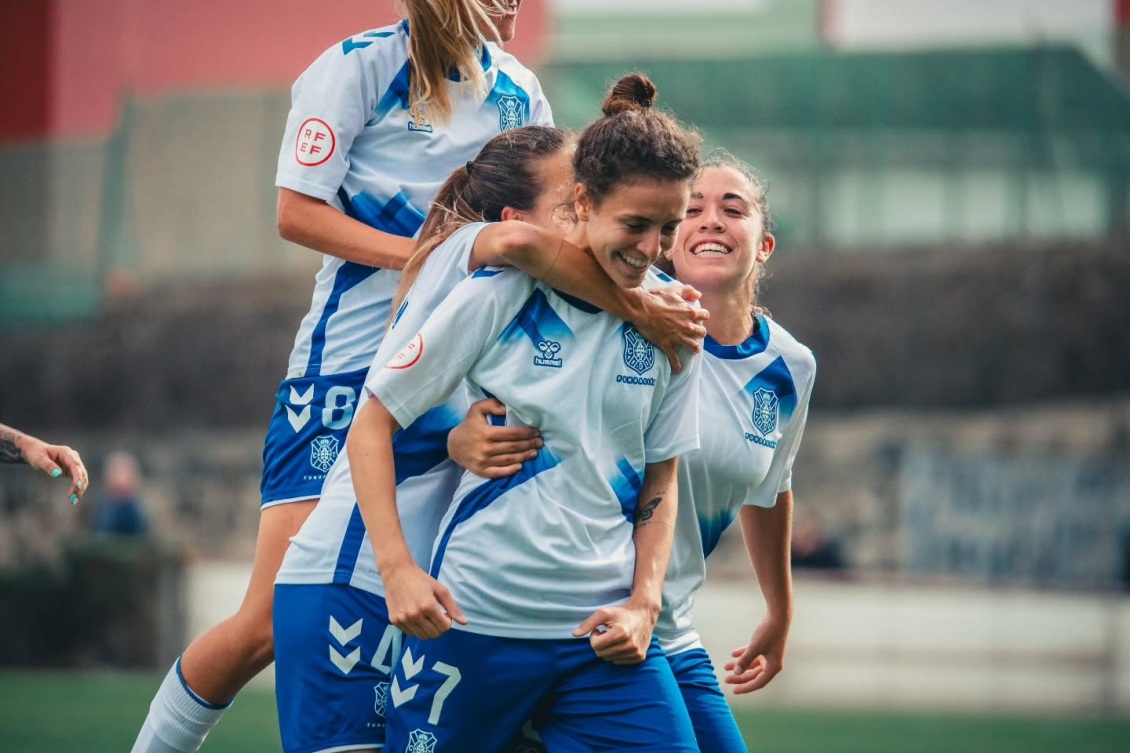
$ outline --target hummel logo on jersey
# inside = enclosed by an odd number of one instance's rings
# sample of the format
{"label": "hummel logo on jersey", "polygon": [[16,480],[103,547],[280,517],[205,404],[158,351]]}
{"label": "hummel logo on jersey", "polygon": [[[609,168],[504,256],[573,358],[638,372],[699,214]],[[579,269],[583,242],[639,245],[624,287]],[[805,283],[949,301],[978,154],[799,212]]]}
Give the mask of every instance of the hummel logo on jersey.
{"label": "hummel logo on jersey", "polygon": [[764,435],[768,435],[776,429],[778,421],[778,411],[779,401],[777,395],[771,390],[761,387],[753,394],[754,404],[752,415],[753,425]]}
{"label": "hummel logo on jersey", "polygon": [[324,473],[328,472],[336,459],[339,451],[339,443],[337,438],[329,434],[315,438],[310,445],[311,451],[310,462],[313,467]]}
{"label": "hummel logo on jersey", "polygon": [[409,121],[407,127],[409,131],[427,133],[433,133],[433,127],[428,119],[423,105],[417,104],[409,113]]}
{"label": "hummel logo on jersey", "polygon": [[[363,618],[358,620],[348,628],[343,628],[331,614],[329,618],[329,630],[333,639],[329,646],[329,654],[331,662],[344,674],[348,675],[360,660],[361,648],[356,648],[348,654],[342,652],[348,648],[348,644],[360,635],[363,623]],[[341,646],[341,652],[335,647],[334,642]]]}
{"label": "hummel logo on jersey", "polygon": [[406,753],[435,753],[437,739],[435,735],[429,732],[418,729],[410,733],[408,744],[406,748]]}
{"label": "hummel logo on jersey", "polygon": [[655,359],[654,346],[648,341],[632,326],[624,328],[624,363],[638,374],[642,374],[654,367]]}
{"label": "hummel logo on jersey", "polygon": [[[296,433],[302,429],[309,420],[311,413],[310,404],[314,395],[314,385],[311,384],[305,394],[300,394],[294,386],[290,387],[290,404],[285,407],[289,422]],[[298,413],[290,406],[302,406],[302,410]]]}
{"label": "hummel logo on jersey", "polygon": [[561,346],[559,342],[548,340],[542,340],[537,343],[537,348],[542,355],[533,357],[534,365],[546,367],[561,368],[563,364],[562,359],[553,357],[561,350]]}
{"label": "hummel logo on jersey", "polygon": [[521,103],[518,97],[514,95],[504,95],[499,98],[498,105],[500,116],[500,130],[505,132],[509,130],[518,128],[523,125],[523,120]]}

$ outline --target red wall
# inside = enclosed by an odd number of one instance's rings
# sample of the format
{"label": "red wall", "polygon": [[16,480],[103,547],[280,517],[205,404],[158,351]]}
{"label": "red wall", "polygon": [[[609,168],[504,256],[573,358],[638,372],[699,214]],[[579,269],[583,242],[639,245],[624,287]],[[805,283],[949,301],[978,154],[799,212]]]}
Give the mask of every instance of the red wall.
{"label": "red wall", "polygon": [[0,119],[0,140],[30,138],[46,132],[49,126],[50,113],[49,109],[51,70],[50,6],[46,0],[8,0],[0,10],[0,89],[4,103]]}
{"label": "red wall", "polygon": [[[15,92],[15,113],[0,117],[0,141],[104,135],[114,128],[122,98],[130,93],[146,97],[187,90],[248,89],[287,86],[316,56],[333,43],[364,30],[396,20],[392,0],[58,0],[7,0],[0,14],[0,79],[4,92]],[[545,43],[549,0],[526,0],[521,13],[519,37],[507,48],[529,63],[537,62]]]}

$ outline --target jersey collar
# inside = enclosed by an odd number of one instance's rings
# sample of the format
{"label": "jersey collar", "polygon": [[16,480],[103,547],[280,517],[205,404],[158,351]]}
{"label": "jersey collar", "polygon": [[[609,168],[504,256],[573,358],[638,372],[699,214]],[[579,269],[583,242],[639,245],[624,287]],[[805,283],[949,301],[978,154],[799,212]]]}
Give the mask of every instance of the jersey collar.
{"label": "jersey collar", "polygon": [[751,336],[738,345],[721,345],[708,334],[704,340],[704,350],[717,358],[732,360],[747,358],[765,351],[769,341],[769,329],[768,324],[763,315],[758,315],[755,320],[758,326]]}

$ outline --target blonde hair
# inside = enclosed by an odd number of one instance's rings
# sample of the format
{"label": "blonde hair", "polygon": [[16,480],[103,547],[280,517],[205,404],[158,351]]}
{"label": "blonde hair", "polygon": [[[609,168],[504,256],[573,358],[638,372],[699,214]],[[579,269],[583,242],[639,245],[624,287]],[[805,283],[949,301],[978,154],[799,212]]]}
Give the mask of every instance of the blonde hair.
{"label": "blonde hair", "polygon": [[480,60],[480,50],[489,38],[498,41],[492,16],[503,14],[502,0],[401,0],[409,23],[409,47],[408,56],[411,68],[409,99],[413,118],[445,124],[451,117],[453,105],[447,82],[449,74],[453,69],[458,71],[460,81],[467,82],[479,90],[485,90],[485,79]]}

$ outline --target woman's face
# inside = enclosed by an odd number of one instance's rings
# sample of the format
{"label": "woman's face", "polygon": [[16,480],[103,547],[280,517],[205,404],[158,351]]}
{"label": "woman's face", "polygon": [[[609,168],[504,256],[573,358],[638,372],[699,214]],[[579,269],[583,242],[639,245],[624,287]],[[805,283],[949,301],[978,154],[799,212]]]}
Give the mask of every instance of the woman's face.
{"label": "woman's face", "polygon": [[517,20],[522,0],[482,0],[482,4],[491,17],[500,42],[504,44],[510,41],[515,37]]}
{"label": "woman's face", "polygon": [[503,219],[518,219],[564,235],[573,229],[575,222],[569,210],[574,183],[574,174],[572,162],[572,147],[568,146],[551,155],[538,159],[533,168],[534,175],[541,190],[530,210],[514,210],[508,207],[504,210]]}
{"label": "woman's face", "polygon": [[765,262],[773,251],[775,241],[772,235],[764,231],[765,220],[757,207],[755,189],[745,176],[726,165],[705,168],[694,184],[685,219],[680,227],[678,248],[671,254],[678,280],[703,291],[734,292],[751,287],[755,279],[756,266]]}
{"label": "woman's face", "polygon": [[690,193],[690,182],[676,181],[644,180],[621,183],[597,204],[593,203],[584,187],[578,184],[575,190],[575,204],[578,218],[585,223],[585,242],[602,268],[620,288],[636,287],[644,281],[649,267],[663,254],[674,246],[687,206]]}
{"label": "woman's face", "polygon": [[575,222],[569,209],[575,180],[573,165],[573,147],[569,146],[538,161],[534,169],[541,191],[529,215],[528,221],[553,231],[567,233],[573,228]]}

